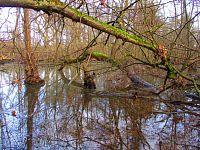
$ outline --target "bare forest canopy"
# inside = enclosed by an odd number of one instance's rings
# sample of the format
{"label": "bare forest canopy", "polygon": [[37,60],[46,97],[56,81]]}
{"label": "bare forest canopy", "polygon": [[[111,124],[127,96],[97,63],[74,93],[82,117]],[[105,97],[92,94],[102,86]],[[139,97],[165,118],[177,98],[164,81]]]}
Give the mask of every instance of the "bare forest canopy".
{"label": "bare forest canopy", "polygon": [[[75,22],[81,23],[91,27],[100,31],[99,35],[103,32],[108,34],[107,40],[110,35],[122,40],[122,44],[129,43],[140,47],[135,47],[131,50],[127,50],[126,56],[138,60],[144,64],[164,70],[167,72],[166,79],[180,80],[183,78],[193,83],[197,93],[200,95],[200,91],[196,80],[185,72],[185,68],[188,68],[199,61],[199,32],[194,25],[194,21],[199,17],[198,6],[198,1],[193,1],[192,5],[193,9],[187,9],[188,1],[184,0],[180,1],[181,7],[177,9],[178,4],[173,0],[171,6],[174,6],[174,14],[169,23],[169,19],[164,20],[157,14],[162,12],[158,9],[170,2],[163,1],[163,3],[157,3],[157,1],[146,1],[134,0],[136,1],[123,0],[118,2],[112,1],[98,1],[98,3],[102,5],[98,5],[92,1],[87,0],[73,1],[68,1],[62,2],[58,0],[0,0],[0,7],[18,7],[32,9],[39,11],[41,10],[50,16],[55,13],[60,15],[61,18],[68,18]],[[186,55],[184,55],[184,62],[181,67],[175,65],[176,61],[178,57],[174,57],[176,49],[182,49]],[[134,49],[139,49],[143,52],[144,60],[140,60],[131,53],[135,50]],[[89,8],[93,7],[97,7],[101,14],[97,13],[94,15]],[[106,14],[110,19],[107,21],[99,16]],[[154,58],[154,61],[150,60],[146,54],[151,53]],[[142,24],[134,24],[134,20],[138,20]],[[166,25],[171,24],[171,29]],[[192,12],[195,9],[197,13]],[[110,15],[114,13],[114,17]],[[183,16],[179,16],[180,13]],[[177,12],[181,11],[181,13]],[[181,55],[181,59],[183,59]]]}
{"label": "bare forest canopy", "polygon": [[60,3],[55,2],[27,0],[1,0],[0,2],[0,6],[3,7],[17,7],[30,8],[38,11],[41,10],[49,14],[53,13],[57,13],[63,15],[61,16],[66,17],[71,19],[74,21],[82,23],[99,30],[115,36],[117,38],[119,38],[126,42],[130,42],[137,45],[144,47],[145,47],[151,50],[156,51],[157,47],[151,43],[144,40],[136,36],[131,35],[124,31],[120,29],[107,24],[107,23],[99,21],[99,20],[93,17],[89,16],[84,13],[81,12],[76,9],[71,8],[66,6],[65,3],[59,2]]}

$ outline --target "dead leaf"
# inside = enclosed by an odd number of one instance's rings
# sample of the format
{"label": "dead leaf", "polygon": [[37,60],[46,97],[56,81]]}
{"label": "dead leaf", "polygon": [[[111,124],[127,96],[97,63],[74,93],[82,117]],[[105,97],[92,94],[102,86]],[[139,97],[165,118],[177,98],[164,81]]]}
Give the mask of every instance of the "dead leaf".
{"label": "dead leaf", "polygon": [[106,2],[105,4],[106,0],[101,0],[101,5],[106,6]]}
{"label": "dead leaf", "polygon": [[20,79],[16,79],[14,80],[10,83],[14,86],[18,85],[16,86],[18,86],[18,91],[21,92],[22,88],[22,84]]}
{"label": "dead leaf", "polygon": [[14,87],[15,85],[20,83],[20,80],[18,79],[14,79],[11,83]]}
{"label": "dead leaf", "polygon": [[12,113],[11,113],[13,117],[16,117],[16,111],[12,111]]}
{"label": "dead leaf", "polygon": [[159,55],[161,59],[168,57],[167,56],[168,51],[167,48],[166,49],[163,45],[159,45],[158,50],[158,57]]}

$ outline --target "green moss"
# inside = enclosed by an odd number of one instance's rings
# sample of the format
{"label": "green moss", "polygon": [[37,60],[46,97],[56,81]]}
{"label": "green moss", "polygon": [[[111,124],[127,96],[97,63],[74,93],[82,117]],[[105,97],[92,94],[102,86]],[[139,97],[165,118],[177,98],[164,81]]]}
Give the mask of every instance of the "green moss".
{"label": "green moss", "polygon": [[51,14],[52,12],[56,12],[60,9],[64,8],[66,9],[66,15],[68,12],[70,13],[76,17],[79,17],[81,23],[81,19],[85,19],[83,20],[88,21],[92,24],[95,24],[97,27],[97,29],[101,30],[104,32],[106,32],[112,34],[118,38],[120,38],[126,42],[126,41],[131,42],[134,44],[139,45],[145,47],[154,51],[156,50],[156,46],[149,42],[136,36],[128,34],[126,31],[120,29],[110,25],[105,22],[103,22],[94,17],[88,15],[74,8],[72,8],[68,6],[65,8],[66,4],[62,2],[59,0],[37,0],[36,2],[40,9],[45,8],[43,7],[48,6],[49,9],[52,8],[52,10],[44,10],[48,13]]}
{"label": "green moss", "polygon": [[70,11],[71,11],[77,15],[79,17],[85,16],[83,15],[85,14],[81,12],[76,9],[69,7]]}
{"label": "green moss", "polygon": [[175,79],[177,77],[177,73],[176,73],[173,71],[168,71],[167,74],[169,79]]}
{"label": "green moss", "polygon": [[162,64],[166,67],[167,71],[167,74],[168,78],[173,79],[175,79],[177,76],[177,72],[174,68],[174,66],[173,66],[168,58],[166,58],[162,60]]}
{"label": "green moss", "polygon": [[91,53],[92,56],[98,58],[107,59],[111,58],[109,56],[105,54],[100,52],[95,51]]}
{"label": "green moss", "polygon": [[126,41],[130,41],[130,39],[132,39],[131,41],[135,44],[149,48],[152,50],[156,50],[156,46],[149,42],[148,42],[145,40],[133,35],[128,34],[126,31],[120,29],[110,25],[106,23],[101,21],[94,17],[86,15],[86,14],[81,12],[76,9],[72,8],[70,8],[70,12],[71,11],[77,15],[78,17],[83,18],[90,21],[96,23],[94,24],[99,24],[100,27],[101,25],[103,29],[104,27],[104,31],[110,32],[109,31],[113,32],[116,37],[118,37],[122,38],[122,40]]}

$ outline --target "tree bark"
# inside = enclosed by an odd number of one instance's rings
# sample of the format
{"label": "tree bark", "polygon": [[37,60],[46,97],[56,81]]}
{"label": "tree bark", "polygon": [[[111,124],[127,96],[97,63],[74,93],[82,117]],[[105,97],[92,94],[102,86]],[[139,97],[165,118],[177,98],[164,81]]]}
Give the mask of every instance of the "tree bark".
{"label": "tree bark", "polygon": [[30,16],[29,11],[28,9],[24,9],[24,36],[25,46],[26,48],[25,53],[23,57],[24,57],[25,69],[25,82],[31,84],[39,83],[41,82],[45,82],[39,76],[38,70],[35,59],[34,54],[31,47],[31,38],[30,21]]}

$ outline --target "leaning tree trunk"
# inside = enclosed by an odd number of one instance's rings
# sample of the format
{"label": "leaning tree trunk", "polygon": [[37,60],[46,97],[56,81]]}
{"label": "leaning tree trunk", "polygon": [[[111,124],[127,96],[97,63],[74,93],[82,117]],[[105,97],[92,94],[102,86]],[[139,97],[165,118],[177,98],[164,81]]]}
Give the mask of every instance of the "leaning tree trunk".
{"label": "leaning tree trunk", "polygon": [[30,21],[30,14],[28,9],[24,9],[24,36],[25,46],[26,48],[25,53],[23,57],[25,64],[25,82],[31,84],[39,83],[44,82],[39,76],[38,69],[36,63],[35,56],[34,58],[34,53],[31,48],[31,38]]}

